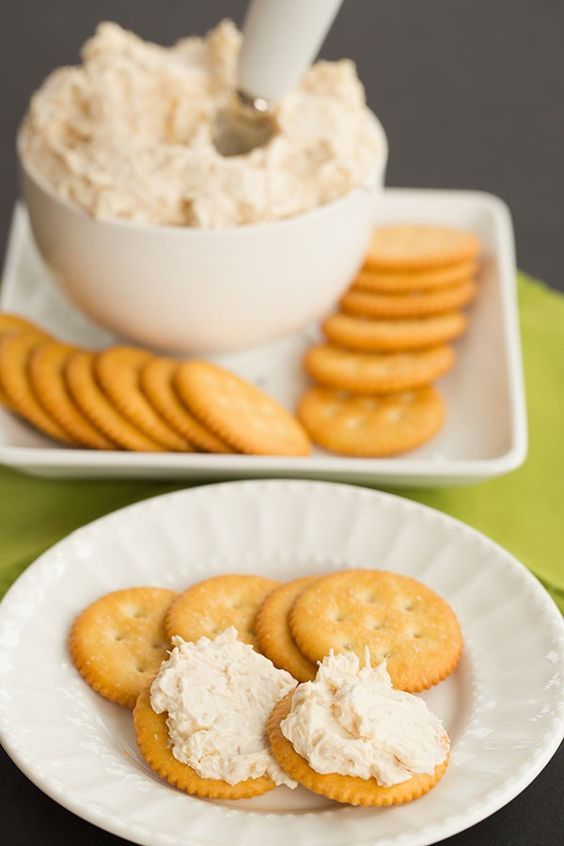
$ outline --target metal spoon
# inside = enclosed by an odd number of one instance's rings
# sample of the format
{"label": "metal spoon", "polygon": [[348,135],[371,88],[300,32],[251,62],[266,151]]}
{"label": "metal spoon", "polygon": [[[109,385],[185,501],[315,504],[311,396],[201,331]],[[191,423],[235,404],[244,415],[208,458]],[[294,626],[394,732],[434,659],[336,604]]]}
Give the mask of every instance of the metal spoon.
{"label": "metal spoon", "polygon": [[297,82],[306,68],[314,59],[341,5],[342,0],[250,0],[243,28],[243,42],[238,64],[238,85],[227,108],[217,114],[212,129],[214,145],[223,156],[242,155],[268,143],[278,128],[274,111],[275,105]]}

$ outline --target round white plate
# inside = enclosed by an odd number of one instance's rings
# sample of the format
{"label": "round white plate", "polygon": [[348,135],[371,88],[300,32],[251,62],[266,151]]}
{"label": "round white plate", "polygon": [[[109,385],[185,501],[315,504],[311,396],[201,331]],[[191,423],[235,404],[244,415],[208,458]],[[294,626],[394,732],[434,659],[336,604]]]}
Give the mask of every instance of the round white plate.
{"label": "round white plate", "polygon": [[[437,512],[397,497],[348,486],[301,481],[253,481],[217,485],[178,492],[134,505],[80,529],[42,556],[13,586],[0,607],[0,736],[16,764],[47,794],[82,817],[118,835],[148,846],[240,846],[263,842],[273,846],[361,846],[420,846],[433,843],[476,823],[512,799],[532,781],[554,753],[563,735],[564,626],[558,611],[540,584],[510,555],[478,533]],[[409,805],[383,810],[357,809],[330,803],[306,791],[280,788],[258,799],[235,803],[205,802],[173,790],[150,771],[136,749],[130,713],[100,698],[86,686],[69,662],[65,641],[72,619],[88,603],[107,591],[134,585],[162,585],[179,589],[208,575],[232,571],[258,573],[283,579],[350,566],[379,567],[415,576],[443,595],[457,612],[466,638],[463,660],[453,676],[423,696],[443,720],[454,744],[448,773],[434,791]]]}

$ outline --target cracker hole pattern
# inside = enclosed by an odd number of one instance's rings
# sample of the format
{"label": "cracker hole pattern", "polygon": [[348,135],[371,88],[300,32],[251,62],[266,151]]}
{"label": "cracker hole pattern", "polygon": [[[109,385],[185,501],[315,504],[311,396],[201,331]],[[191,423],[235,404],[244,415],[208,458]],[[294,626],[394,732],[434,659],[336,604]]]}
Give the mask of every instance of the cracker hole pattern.
{"label": "cracker hole pattern", "polygon": [[137,607],[139,608],[134,608],[131,613],[131,616],[135,619],[142,619],[146,617],[147,615],[146,611],[144,609]]}
{"label": "cracker hole pattern", "polygon": [[415,393],[413,392],[405,392],[399,395],[399,397],[402,403],[407,405],[412,403],[415,399]]}
{"label": "cracker hole pattern", "polygon": [[403,410],[396,408],[391,408],[386,413],[386,418],[391,422],[398,422],[405,418],[405,413]]}
{"label": "cracker hole pattern", "polygon": [[361,428],[364,424],[363,419],[357,416],[350,416],[345,419],[345,424],[347,428],[352,429],[357,429]]}
{"label": "cracker hole pattern", "polygon": [[376,597],[369,591],[363,590],[365,591],[360,591],[356,593],[356,597],[360,602],[364,602],[369,604],[375,601]]}
{"label": "cracker hole pattern", "polygon": [[327,417],[335,417],[338,412],[338,406],[334,405],[327,405],[325,409],[323,410],[323,414]]}

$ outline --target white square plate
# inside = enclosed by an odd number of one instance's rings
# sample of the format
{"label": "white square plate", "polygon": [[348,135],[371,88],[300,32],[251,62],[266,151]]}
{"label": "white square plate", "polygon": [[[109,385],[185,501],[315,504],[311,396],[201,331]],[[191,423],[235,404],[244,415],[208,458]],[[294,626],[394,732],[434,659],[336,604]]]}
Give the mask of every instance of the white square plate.
{"label": "white square plate", "polygon": [[[486,253],[478,297],[471,309],[471,325],[467,335],[456,344],[457,362],[454,370],[438,383],[447,403],[447,423],[437,437],[425,446],[406,455],[390,459],[361,459],[332,456],[319,450],[307,458],[165,453],[99,452],[61,447],[30,428],[24,423],[0,408],[0,462],[36,475],[56,477],[127,477],[201,479],[254,476],[292,476],[398,485],[450,485],[476,481],[503,474],[521,465],[527,453],[527,432],[516,295],[516,271],[512,226],[509,213],[502,201],[490,195],[474,192],[412,190],[395,189],[385,191],[379,203],[377,223],[407,222],[440,223],[472,230],[482,239]],[[18,206],[15,212],[0,299],[0,308],[28,316],[64,340],[96,348],[116,342],[116,338],[94,326],[72,307],[53,283],[34,246],[24,207]],[[215,360],[262,387],[292,409],[306,382],[300,367],[300,356],[316,336],[316,328],[260,348]]]}
{"label": "white square plate", "polygon": [[[474,824],[509,802],[535,778],[559,746],[564,730],[564,624],[556,606],[534,576],[499,546],[456,520],[399,497],[355,487],[307,481],[263,480],[204,486],[157,497],[110,514],[78,530],[47,552],[18,579],[0,605],[0,740],[17,765],[43,792],[88,821],[143,846],[428,846]],[[354,808],[334,803],[303,789],[280,787],[260,797],[236,802],[206,801],[176,791],[151,771],[137,749],[130,711],[102,699],[79,677],[68,656],[67,639],[72,621],[85,606],[107,592],[136,585],[164,586],[179,591],[206,577],[227,573],[254,573],[280,580],[325,573],[347,567],[381,568],[414,577],[442,595],[457,614],[464,636],[464,653],[456,671],[422,696],[450,734],[452,749],[448,771],[435,789],[415,802],[393,808]]]}

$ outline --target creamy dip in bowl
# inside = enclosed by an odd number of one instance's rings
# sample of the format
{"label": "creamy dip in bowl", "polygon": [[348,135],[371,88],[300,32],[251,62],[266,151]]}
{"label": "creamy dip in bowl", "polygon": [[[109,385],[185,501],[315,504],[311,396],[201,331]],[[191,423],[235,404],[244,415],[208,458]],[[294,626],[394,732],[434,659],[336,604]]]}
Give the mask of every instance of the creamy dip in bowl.
{"label": "creamy dip in bowl", "polygon": [[365,105],[364,93],[351,61],[317,63],[277,108],[279,131],[269,144],[244,156],[224,158],[212,147],[211,122],[233,87],[240,35],[233,25],[224,21],[203,39],[189,37],[170,49],[146,43],[114,24],[102,24],[83,50],[83,66],[56,70],[33,97],[18,138],[24,195],[38,248],[71,300],[100,325],[144,345],[182,352],[222,352],[263,343],[299,329],[329,309],[357,269],[370,238],[376,197],[382,185],[388,147],[381,125]]}

